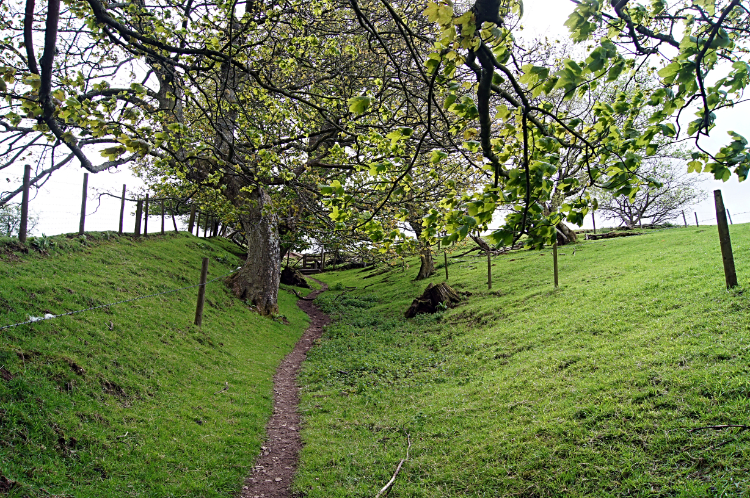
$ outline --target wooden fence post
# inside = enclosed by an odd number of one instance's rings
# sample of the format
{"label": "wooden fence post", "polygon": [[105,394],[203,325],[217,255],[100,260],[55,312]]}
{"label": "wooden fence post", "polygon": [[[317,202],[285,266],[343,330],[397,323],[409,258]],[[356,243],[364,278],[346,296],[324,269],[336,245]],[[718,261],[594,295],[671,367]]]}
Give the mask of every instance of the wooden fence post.
{"label": "wooden fence post", "polygon": [[202,265],[196,311],[194,324],[200,327],[202,325],[203,313],[205,297],[205,288],[206,286],[209,258],[203,258]]}
{"label": "wooden fence post", "polygon": [[165,202],[163,198],[161,201],[161,234],[164,235],[165,233]]}
{"label": "wooden fence post", "polygon": [[682,211],[682,215],[684,223],[684,224],[685,227],[689,226],[687,224],[686,217],[683,209]]}
{"label": "wooden fence post", "polygon": [[144,219],[143,234],[145,237],[148,233],[148,229],[149,207],[149,194],[146,194],[145,202],[144,215]]}
{"label": "wooden fence post", "polygon": [[553,257],[554,279],[554,288],[558,288],[559,284],[558,275],[558,245],[556,240],[553,245]]}
{"label": "wooden fence post", "polygon": [[141,221],[143,205],[143,201],[138,198],[136,208],[136,216],[134,234],[137,237],[139,237],[141,233]]}
{"label": "wooden fence post", "polygon": [[492,286],[492,280],[491,259],[491,251],[487,251],[488,274],[488,290],[491,290]]}
{"label": "wooden fence post", "polygon": [[695,219],[696,225],[697,226],[699,226],[699,220],[698,222],[697,212],[694,212]]}
{"label": "wooden fence post", "polygon": [[593,229],[593,233],[596,234],[595,214],[595,210],[592,210],[592,217]]}
{"label": "wooden fence post", "polygon": [[727,219],[722,197],[721,190],[715,190],[714,192],[719,236],[725,275],[726,285],[728,289],[738,285],[735,268]]}
{"label": "wooden fence post", "polygon": [[732,224],[733,224],[730,212],[727,208],[726,211],[726,212],[729,219],[729,223]]}
{"label": "wooden fence post", "polygon": [[84,178],[83,183],[82,194],[81,211],[79,227],[79,236],[84,234],[85,225],[86,207],[87,195],[88,173],[84,173]]}
{"label": "wooden fence post", "polygon": [[121,206],[119,224],[118,232],[121,236],[123,232],[124,215],[125,207],[126,186],[127,185],[123,184],[123,188],[121,202]]}
{"label": "wooden fence post", "polygon": [[25,243],[27,239],[28,215],[29,198],[30,180],[31,166],[27,164],[24,169],[23,188],[21,210],[21,217],[19,231],[19,240],[21,243]]}
{"label": "wooden fence post", "polygon": [[445,268],[446,280],[447,282],[449,277],[448,274],[448,264],[447,251],[444,251],[444,260]]}
{"label": "wooden fence post", "polygon": [[188,225],[188,230],[191,234],[193,233],[194,225],[196,217],[196,210],[194,204],[191,208],[189,220]]}

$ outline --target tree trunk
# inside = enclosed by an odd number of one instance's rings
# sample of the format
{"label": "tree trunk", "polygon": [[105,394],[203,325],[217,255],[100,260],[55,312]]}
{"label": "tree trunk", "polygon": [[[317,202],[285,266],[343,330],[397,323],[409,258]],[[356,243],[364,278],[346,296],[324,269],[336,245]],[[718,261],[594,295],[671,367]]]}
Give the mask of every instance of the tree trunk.
{"label": "tree trunk", "polygon": [[476,242],[484,253],[491,252],[492,252],[492,250],[490,246],[480,237],[479,236],[471,235],[471,239]]}
{"label": "tree trunk", "polygon": [[432,255],[431,248],[428,246],[423,246],[420,251],[420,256],[421,264],[419,272],[415,280],[421,280],[429,278],[434,272],[434,261]]}
{"label": "tree trunk", "polygon": [[577,236],[575,232],[562,222],[557,225],[557,236],[558,246],[564,245],[577,242]]}
{"label": "tree trunk", "polygon": [[258,308],[259,313],[264,316],[278,313],[278,305],[277,301],[280,275],[280,239],[278,231],[278,219],[271,206],[271,198],[264,189],[257,187],[249,196],[248,209],[247,214],[241,216],[241,222],[246,235],[248,251],[248,257],[243,267],[229,279],[229,283],[235,295],[242,299],[247,299]]}
{"label": "tree trunk", "polygon": [[415,279],[415,281],[426,279],[430,277],[434,272],[434,263],[430,246],[421,239],[422,232],[421,219],[410,219],[408,222],[410,226],[415,233],[417,240],[420,245],[420,257],[421,263],[419,272]]}

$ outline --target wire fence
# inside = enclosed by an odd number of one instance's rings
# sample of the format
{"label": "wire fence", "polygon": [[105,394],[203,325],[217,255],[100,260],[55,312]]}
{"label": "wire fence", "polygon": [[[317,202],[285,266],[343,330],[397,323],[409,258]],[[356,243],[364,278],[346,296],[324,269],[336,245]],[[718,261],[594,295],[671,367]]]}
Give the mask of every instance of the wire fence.
{"label": "wire fence", "polygon": [[68,312],[59,314],[47,314],[42,317],[32,317],[31,315],[29,320],[22,322],[0,326],[0,331],[20,326],[63,317],[100,309],[107,308],[117,305],[124,304],[150,298],[171,294],[189,289],[204,287],[211,283],[218,281],[225,278],[239,270],[238,268],[223,275],[202,283],[169,290],[117,301],[110,303]]}
{"label": "wire fence", "polygon": [[[54,235],[87,231],[114,231],[137,234],[164,233],[168,231],[192,231],[197,227],[196,236],[202,226],[204,235],[217,235],[220,228],[220,219],[211,213],[196,211],[189,199],[175,198],[153,198],[146,194],[135,197],[123,187],[123,192],[115,194],[99,187],[88,185],[88,177],[85,173],[83,183],[57,181],[54,185],[58,195],[58,207],[46,200],[39,202],[40,189],[28,202],[29,212],[27,233],[35,235]],[[74,203],[76,198],[80,199],[80,208],[76,209]],[[60,190],[65,192],[64,198],[59,199]]]}

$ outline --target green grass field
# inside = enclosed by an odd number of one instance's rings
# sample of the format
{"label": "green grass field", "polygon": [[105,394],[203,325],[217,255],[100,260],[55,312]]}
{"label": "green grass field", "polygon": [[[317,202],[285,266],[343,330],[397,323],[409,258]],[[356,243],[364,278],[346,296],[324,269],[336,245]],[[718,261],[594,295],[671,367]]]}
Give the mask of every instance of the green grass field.
{"label": "green grass field", "polygon": [[[197,288],[0,331],[0,495],[7,490],[9,496],[110,497],[189,497],[235,496],[249,472],[259,451],[272,405],[272,375],[283,356],[290,351],[309,321],[295,304],[296,298],[288,292],[280,292],[280,310],[288,322],[260,318],[218,281],[207,286],[203,328],[193,326]],[[148,237],[140,240],[105,233],[89,235],[87,239],[59,237],[35,240],[37,248],[24,255],[12,240],[0,239],[0,326],[48,313],[57,314],[196,284],[200,274],[201,257],[210,257],[209,280],[225,274],[240,264],[234,249],[217,240],[195,238],[186,234]]]}
{"label": "green grass field", "polygon": [[[486,258],[463,257],[449,266],[450,284],[465,297],[455,309],[406,321],[402,316],[413,298],[422,293],[428,281],[413,282],[417,263],[363,281],[366,272],[352,271],[322,275],[333,290],[321,296],[322,306],[335,320],[304,366],[302,406],[305,448],[294,489],[308,497],[372,497],[389,480],[410,444],[409,457],[396,479],[389,497],[603,496],[750,496],[750,429],[699,429],[708,425],[750,425],[750,225],[734,225],[731,230],[740,288],[726,291],[716,227],[678,228],[627,238],[584,242],[560,249],[560,289],[553,289],[551,250],[517,252],[493,258],[493,290],[486,290]],[[441,256],[433,283],[445,279]]]}

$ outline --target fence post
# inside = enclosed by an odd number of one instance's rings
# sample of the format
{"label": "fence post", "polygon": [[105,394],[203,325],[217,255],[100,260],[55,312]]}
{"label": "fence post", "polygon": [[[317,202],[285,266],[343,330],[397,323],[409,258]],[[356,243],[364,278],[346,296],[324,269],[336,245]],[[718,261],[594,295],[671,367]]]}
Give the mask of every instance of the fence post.
{"label": "fence post", "polygon": [[202,265],[198,295],[196,311],[194,324],[200,327],[202,323],[205,295],[205,289],[207,277],[209,258],[203,258]]}
{"label": "fence post", "polygon": [[161,234],[164,235],[165,233],[165,202],[163,198],[161,201]]}
{"label": "fence post", "polygon": [[79,236],[84,234],[85,223],[86,207],[87,195],[88,173],[84,173],[84,178],[83,182],[82,195],[81,211],[79,227]]}
{"label": "fence post", "polygon": [[171,218],[173,222],[175,233],[179,233],[178,228],[176,223],[175,212],[176,211],[175,207],[172,207],[171,212]]}
{"label": "fence post", "polygon": [[149,194],[146,194],[145,202],[144,217],[143,235],[146,236],[148,233],[148,229],[149,207]]}
{"label": "fence post", "polygon": [[188,225],[188,230],[191,234],[192,235],[194,227],[195,220],[196,218],[196,210],[194,204],[191,208],[189,220]]}
{"label": "fence post", "polygon": [[729,223],[732,224],[733,224],[730,212],[727,208],[726,211],[726,212],[729,219]]}
{"label": "fence post", "polygon": [[728,289],[738,285],[735,268],[727,219],[722,197],[721,190],[715,190],[714,192],[719,236],[725,275],[726,285]]}
{"label": "fence post", "polygon": [[491,251],[488,250],[487,253],[488,273],[488,290],[491,290],[492,286],[492,280],[491,259]]}
{"label": "fence post", "polygon": [[23,188],[21,210],[21,217],[19,231],[19,240],[21,243],[25,243],[27,238],[28,214],[30,180],[31,166],[27,164],[24,169]]}
{"label": "fence post", "polygon": [[126,184],[123,184],[122,196],[121,201],[121,207],[118,232],[122,236],[123,230],[124,216],[125,206]]}
{"label": "fence post", "polygon": [[593,229],[593,233],[596,234],[595,214],[595,210],[592,210],[592,217]]}
{"label": "fence post", "polygon": [[695,219],[696,225],[697,226],[699,226],[699,220],[698,222],[697,212],[694,212]]}
{"label": "fence post", "polygon": [[141,199],[137,199],[136,216],[134,234],[137,237],[139,237],[141,233],[141,221],[143,205],[143,201]]}
{"label": "fence post", "polygon": [[686,217],[683,209],[682,211],[682,215],[684,223],[684,224],[685,227],[689,226],[687,224]]}
{"label": "fence post", "polygon": [[446,281],[448,281],[448,264],[447,251],[444,251],[444,261],[445,265]]}
{"label": "fence post", "polygon": [[559,284],[558,275],[558,245],[556,240],[553,245],[553,257],[554,279],[554,288],[558,288]]}

